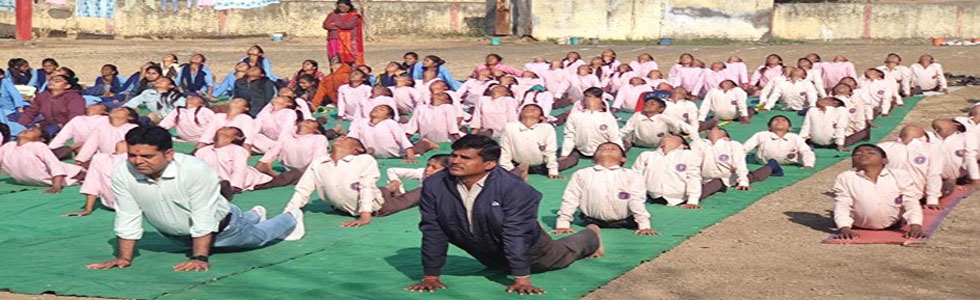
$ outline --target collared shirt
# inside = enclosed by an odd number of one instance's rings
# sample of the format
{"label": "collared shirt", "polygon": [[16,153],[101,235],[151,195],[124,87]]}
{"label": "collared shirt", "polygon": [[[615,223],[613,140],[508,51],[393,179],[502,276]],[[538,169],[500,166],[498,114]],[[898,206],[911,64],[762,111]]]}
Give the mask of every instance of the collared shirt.
{"label": "collared shirt", "polygon": [[79,166],[61,162],[43,142],[28,142],[18,146],[17,141],[11,141],[0,147],[0,167],[20,184],[42,186],[51,186],[53,177],[64,176],[63,186],[73,185],[79,181],[73,177],[84,170]]}
{"label": "collared shirt", "polygon": [[75,161],[89,161],[94,154],[99,153],[114,153],[118,142],[123,141],[127,132],[139,125],[128,123],[118,126],[113,126],[108,119],[107,121],[97,126],[94,131],[89,137],[86,143],[84,143],[75,157]]}
{"label": "collared shirt", "polygon": [[637,103],[641,101],[640,97],[643,93],[655,91],[655,87],[644,84],[636,85],[626,84],[620,88],[611,107],[618,110],[623,109],[627,111],[633,111],[636,106],[637,108]]}
{"label": "collared shirt", "polygon": [[353,216],[357,216],[361,213],[378,211],[384,202],[379,189],[376,185],[380,177],[377,161],[368,154],[349,155],[335,161],[328,155],[314,159],[302,176],[295,187],[295,192],[286,209],[304,207],[309,201],[310,196],[315,189],[320,199]]}
{"label": "collared shirt", "polygon": [[446,104],[435,106],[422,104],[417,107],[409,121],[404,128],[406,134],[419,134],[420,138],[425,138],[437,143],[452,142],[451,136],[455,134],[461,136],[457,122],[457,118],[458,114],[455,107],[450,104]]}
{"label": "collared shirt", "polygon": [[848,123],[845,129],[845,134],[850,135],[856,132],[863,130],[868,127],[868,122],[874,119],[873,108],[866,105],[860,97],[852,96],[851,97],[845,96],[835,96],[834,97],[843,101],[848,112]]}
{"label": "collared shirt", "polygon": [[505,126],[500,140],[501,154],[499,162],[501,167],[508,169],[514,169],[514,162],[531,166],[545,164],[550,175],[558,175],[557,153],[558,149],[557,138],[555,130],[553,126],[547,123],[538,123],[533,125],[529,128],[521,122],[511,122]]}
{"label": "collared shirt", "polygon": [[359,139],[365,147],[374,149],[374,156],[381,158],[401,157],[405,155],[405,150],[413,147],[405,132],[399,123],[393,119],[386,119],[381,121],[376,124],[372,124],[370,119],[357,119],[351,123],[348,135],[350,137]]}
{"label": "collared shirt", "polygon": [[194,108],[193,109],[181,107],[176,109],[174,113],[168,114],[159,124],[159,126],[169,130],[170,129],[176,127],[177,137],[185,141],[194,142],[198,141],[207,128],[209,124],[215,117],[215,112],[206,107]]}
{"label": "collared shirt", "polygon": [[86,173],[79,192],[85,195],[94,195],[100,198],[103,205],[109,208],[115,209],[115,196],[112,192],[111,187],[111,176],[116,166],[125,162],[127,155],[126,153],[115,154],[105,153],[100,153],[93,156]]}
{"label": "collared shirt", "polygon": [[929,141],[925,138],[918,138],[905,145],[900,141],[890,141],[877,144],[888,154],[888,168],[902,170],[909,174],[917,190],[925,192],[927,204],[938,204],[941,195],[944,158],[940,145]]}
{"label": "collared shirt", "polygon": [[846,107],[833,107],[829,106],[822,109],[814,107],[808,110],[803,122],[799,135],[804,139],[808,139],[815,144],[820,145],[844,145],[846,136],[845,132],[848,122],[848,115]]}
{"label": "collared shirt", "polygon": [[76,116],[69,121],[48,144],[49,148],[54,149],[64,146],[68,140],[72,140],[74,144],[82,144],[94,133],[97,126],[108,122],[108,116],[102,115],[86,116]]}
{"label": "collared shirt", "polygon": [[473,184],[472,188],[467,188],[465,184],[461,181],[457,181],[457,189],[467,213],[467,220],[472,231],[474,228],[472,218],[473,207],[476,200],[482,191],[489,173]]}
{"label": "collared shirt", "polygon": [[740,116],[743,117],[748,117],[747,102],[747,95],[745,91],[737,87],[729,91],[725,91],[719,88],[711,89],[707,94],[699,110],[699,120],[703,122],[707,119],[710,112],[713,112],[715,116],[723,120],[733,120]]}
{"label": "collared shirt", "polygon": [[870,80],[863,78],[858,81],[860,88],[866,91],[863,95],[865,99],[865,101],[873,107],[880,107],[883,114],[887,114],[892,107],[892,104],[903,104],[902,98],[898,95],[898,86],[893,82],[884,79]]}
{"label": "collared shirt", "polygon": [[818,98],[823,98],[828,96],[826,89],[824,87],[825,85],[823,81],[823,75],[822,70],[815,67],[811,69],[806,71],[806,80],[811,82],[814,86],[817,93]]}
{"label": "collared shirt", "polygon": [[667,100],[666,103],[667,104],[663,114],[681,120],[694,128],[699,128],[699,108],[694,102],[686,100],[673,101]]}
{"label": "collared shirt", "polygon": [[560,157],[568,156],[573,150],[577,150],[586,156],[592,156],[600,144],[607,142],[612,142],[622,146],[622,139],[617,120],[614,115],[608,112],[596,111],[585,111],[577,113],[571,114],[566,122],[564,130],[564,138]]}
{"label": "collared shirt", "polygon": [[209,165],[217,171],[220,179],[229,181],[231,186],[243,190],[253,190],[255,186],[267,183],[273,179],[271,176],[267,175],[248,165],[250,154],[244,147],[232,144],[217,148],[211,145],[198,149],[194,155]]}
{"label": "collared shirt", "polygon": [[115,233],[119,238],[136,240],[141,239],[143,233],[142,220],[144,218],[161,233],[176,236],[189,236],[196,238],[219,231],[219,222],[228,214],[230,205],[228,201],[220,195],[219,175],[204,162],[188,155],[176,153],[170,163],[166,166],[159,179],[152,179],[140,173],[129,163],[118,164],[113,171],[110,188],[116,197],[116,206]]}
{"label": "collared shirt", "polygon": [[781,101],[784,103],[784,109],[795,111],[801,110],[807,107],[814,107],[817,99],[817,92],[813,83],[805,79],[800,79],[795,81],[791,80],[777,82],[765,106],[766,110],[771,110],[775,106],[776,102]]}
{"label": "collared shirt", "polygon": [[637,112],[632,115],[621,130],[621,135],[626,136],[632,133],[633,135],[632,141],[637,145],[644,147],[655,147],[659,146],[661,140],[664,135],[671,133],[687,136],[693,140],[699,139],[697,128],[691,126],[691,125],[680,120],[664,114],[658,114],[648,117],[641,112]]}
{"label": "collared shirt", "polygon": [[978,142],[976,136],[966,133],[956,132],[944,139],[937,134],[929,132],[931,138],[941,145],[941,148],[944,155],[944,167],[942,177],[947,180],[956,179],[965,175],[972,180],[976,180],[980,179],[980,168],[978,164],[977,154],[978,150]]}
{"label": "collared shirt", "polygon": [[912,73],[912,86],[917,86],[926,91],[933,90],[937,88],[942,89],[947,89],[947,80],[945,77],[943,67],[937,63],[933,63],[925,67],[918,63],[914,63],[910,68]]}
{"label": "collared shirt", "polygon": [[912,72],[910,68],[905,66],[900,65],[896,65],[893,69],[888,69],[887,65],[883,65],[876,68],[884,73],[885,73],[885,79],[896,82],[899,86],[900,91],[904,93],[904,95],[911,95],[911,90]]}
{"label": "collared shirt", "polygon": [[758,86],[765,86],[771,81],[779,76],[783,75],[783,66],[781,65],[770,67],[766,65],[761,65],[763,66],[758,67],[755,72],[750,79],[751,84]]}
{"label": "collared shirt", "polygon": [[368,100],[371,96],[372,88],[369,84],[363,83],[357,87],[353,87],[349,84],[345,84],[338,89],[337,114],[340,117],[346,120],[350,120],[355,118],[356,109],[360,102]]}
{"label": "collared shirt", "polygon": [[794,133],[786,133],[782,138],[770,131],[757,132],[744,143],[744,148],[747,153],[758,148],[755,155],[760,162],[765,162],[771,159],[775,160],[780,164],[801,164],[807,167],[813,167],[815,163],[816,158],[812,150],[803,138]]}
{"label": "collared shirt", "polygon": [[745,159],[746,155],[743,146],[739,142],[731,140],[727,138],[722,138],[714,142],[707,139],[696,140],[691,143],[691,149],[701,160],[701,168],[702,182],[706,182],[714,179],[721,179],[726,186],[732,186],[734,182],[739,186],[749,186],[748,171]]}
{"label": "collared shirt", "polygon": [[511,97],[501,97],[495,99],[488,96],[480,98],[474,110],[472,118],[469,125],[474,128],[487,129],[492,129],[494,138],[499,137],[504,125],[509,122],[517,121],[518,117],[518,104],[517,100]]}
{"label": "collared shirt", "polygon": [[273,148],[266,152],[260,160],[260,162],[271,164],[278,158],[284,167],[291,169],[301,169],[306,167],[316,158],[327,155],[328,141],[324,135],[320,134],[310,134],[300,135],[293,133],[282,135]]}
{"label": "collared shirt", "polygon": [[206,129],[201,135],[199,142],[207,144],[210,144],[214,142],[214,138],[218,130],[224,127],[235,127],[241,130],[245,134],[244,144],[253,144],[255,140],[255,136],[257,132],[254,119],[249,114],[243,113],[238,115],[233,119],[229,121],[226,113],[217,113],[213,118]]}
{"label": "collared shirt", "polygon": [[577,208],[584,214],[589,217],[606,221],[617,221],[632,216],[638,225],[638,229],[650,229],[650,216],[645,207],[645,184],[640,173],[634,170],[623,168],[619,166],[607,167],[597,165],[589,168],[585,168],[575,172],[565,190],[557,219],[556,228],[569,228],[570,224],[574,219],[574,213]]}
{"label": "collared shirt", "polygon": [[856,227],[870,229],[884,229],[896,224],[899,220],[904,219],[910,224],[921,225],[923,220],[923,215],[919,201],[922,196],[921,190],[916,188],[905,171],[891,168],[884,168],[875,182],[868,178],[863,171],[849,170],[837,176],[833,189],[835,197],[834,219],[838,228],[849,227]]}
{"label": "collared shirt", "polygon": [[690,204],[698,204],[700,199],[702,181],[700,167],[701,162],[692,151],[684,149],[675,149],[665,154],[661,148],[654,151],[642,152],[631,168],[644,175],[647,192],[652,198],[664,198],[671,207],[686,202]]}

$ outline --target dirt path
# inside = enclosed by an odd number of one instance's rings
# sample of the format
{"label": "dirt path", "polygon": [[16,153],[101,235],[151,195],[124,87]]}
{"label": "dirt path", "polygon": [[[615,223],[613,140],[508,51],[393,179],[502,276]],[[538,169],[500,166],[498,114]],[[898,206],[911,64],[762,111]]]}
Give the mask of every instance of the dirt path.
{"label": "dirt path", "polygon": [[[823,194],[829,188],[834,177],[850,165],[841,163],[797,184],[766,197],[744,211],[712,227],[651,262],[642,265],[586,297],[590,299],[767,298],[841,297],[846,298],[907,298],[924,296],[942,299],[980,299],[980,241],[976,238],[979,231],[973,220],[980,219],[980,193],[964,201],[943,224],[928,245],[915,247],[823,245],[819,243],[833,225],[827,214],[833,200]],[[42,58],[53,57],[75,70],[84,81],[92,81],[102,64],[114,63],[126,74],[134,72],[143,61],[158,60],[165,53],[175,53],[183,59],[195,52],[205,52],[210,67],[220,76],[228,73],[250,44],[262,43],[280,77],[293,73],[304,59],[324,60],[322,41],[313,39],[273,43],[263,39],[173,41],[169,40],[71,41],[45,40],[30,48],[8,41],[0,42],[0,61],[23,56],[36,66]],[[796,58],[811,52],[821,53],[827,61],[837,54],[844,54],[861,70],[880,65],[886,53],[895,52],[903,56],[907,65],[914,62],[921,53],[932,53],[951,73],[980,75],[980,58],[975,47],[935,47],[879,44],[871,45],[827,45],[663,46],[633,45],[611,45],[626,62],[645,52],[652,53],[665,72],[681,53],[690,52],[707,63],[739,54],[753,68],[770,52],[782,55],[787,64],[795,65]],[[563,46],[547,44],[509,44],[493,47],[471,41],[412,40],[368,44],[368,63],[378,71],[388,61],[399,60],[404,52],[415,51],[423,55],[435,54],[445,59],[457,78],[462,78],[491,51],[504,56],[506,63],[519,67],[536,55],[555,60],[569,51],[579,51],[586,57],[598,54],[605,46]],[[980,98],[980,88],[971,88],[943,97],[931,98],[920,103],[906,120],[923,126],[933,117],[960,115],[969,98]],[[0,292],[0,299],[93,299],[87,298],[23,295]]]}

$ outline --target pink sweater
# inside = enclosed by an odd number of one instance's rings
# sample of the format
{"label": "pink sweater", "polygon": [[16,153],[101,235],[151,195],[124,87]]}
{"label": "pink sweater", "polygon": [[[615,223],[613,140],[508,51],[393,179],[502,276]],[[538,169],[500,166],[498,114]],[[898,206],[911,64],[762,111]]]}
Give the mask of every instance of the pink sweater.
{"label": "pink sweater", "polygon": [[232,144],[220,148],[216,148],[212,145],[199,149],[195,152],[195,156],[209,165],[217,171],[220,179],[229,181],[233,187],[243,190],[253,190],[255,186],[263,184],[272,180],[272,177],[263,173],[248,165],[248,160],[251,154],[244,147]]}
{"label": "pink sweater", "polygon": [[79,166],[61,162],[43,142],[29,142],[18,146],[16,141],[4,144],[0,149],[0,167],[19,184],[39,186],[51,186],[53,177],[65,175],[64,186],[70,186],[79,182],[74,177],[84,169]]}
{"label": "pink sweater", "polygon": [[326,136],[318,134],[297,135],[294,133],[290,134],[282,134],[280,138],[273,148],[265,152],[260,162],[271,164],[278,158],[284,167],[291,169],[303,169],[315,158],[327,155],[328,143]]}
{"label": "pink sweater", "polygon": [[387,158],[400,157],[404,156],[404,150],[412,147],[413,145],[408,139],[404,130],[398,122],[392,119],[387,119],[372,125],[370,119],[358,119],[351,123],[348,136],[359,139],[365,147],[374,149],[374,156],[380,158]]}

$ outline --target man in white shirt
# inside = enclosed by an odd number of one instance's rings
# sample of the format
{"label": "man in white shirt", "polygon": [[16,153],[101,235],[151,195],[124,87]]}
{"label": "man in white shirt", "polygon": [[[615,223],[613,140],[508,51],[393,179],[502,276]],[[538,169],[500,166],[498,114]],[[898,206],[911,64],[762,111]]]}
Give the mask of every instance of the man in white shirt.
{"label": "man in white shirt", "polygon": [[220,195],[218,174],[205,163],[191,156],[175,153],[172,147],[172,137],[167,130],[154,126],[141,126],[131,130],[124,136],[129,148],[127,162],[116,166],[112,176],[111,188],[116,198],[115,232],[117,236],[117,258],[105,262],[87,265],[89,269],[125,268],[132,263],[136,243],[143,235],[142,222],[144,218],[163,235],[174,242],[192,246],[191,259],[175,266],[173,271],[205,271],[209,269],[208,259],[212,248],[257,248],[282,239],[293,230],[301,216],[295,209],[266,221],[265,209],[258,205],[246,213]]}
{"label": "man in white shirt", "polygon": [[570,227],[576,210],[581,210],[581,217],[585,223],[605,228],[627,228],[636,229],[633,234],[642,235],[658,235],[650,227],[650,216],[645,207],[646,198],[644,181],[642,175],[634,170],[621,167],[626,162],[625,151],[616,143],[605,143],[599,146],[594,157],[595,166],[579,170],[574,173],[564,193],[554,232],[558,234],[575,233]]}
{"label": "man in white shirt", "polygon": [[903,221],[910,225],[910,230],[905,234],[907,238],[922,238],[926,236],[922,231],[923,216],[919,200],[922,196],[922,191],[915,187],[907,172],[898,169],[886,168],[888,161],[886,152],[877,146],[866,143],[855,148],[852,157],[853,169],[844,172],[837,177],[832,191],[835,195],[834,220],[840,232],[837,238],[844,239],[854,239],[860,236],[851,228],[858,228],[876,230],[900,227]]}
{"label": "man in white shirt", "polygon": [[980,143],[975,136],[968,133],[966,126],[950,119],[935,119],[932,124],[936,134],[930,138],[935,138],[935,142],[941,145],[944,158],[944,165],[942,174],[943,184],[943,196],[949,195],[957,183],[970,184],[975,187],[980,186],[980,165],[978,165],[978,147]]}

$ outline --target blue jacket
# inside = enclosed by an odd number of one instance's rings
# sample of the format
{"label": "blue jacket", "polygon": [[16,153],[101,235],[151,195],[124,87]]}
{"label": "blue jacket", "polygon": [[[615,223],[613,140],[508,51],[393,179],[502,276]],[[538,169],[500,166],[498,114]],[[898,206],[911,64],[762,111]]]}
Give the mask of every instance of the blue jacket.
{"label": "blue jacket", "polygon": [[462,249],[488,267],[509,268],[513,276],[524,276],[530,274],[532,259],[530,251],[535,246],[542,234],[542,230],[537,219],[539,205],[542,195],[519,178],[497,166],[489,174],[485,181],[482,191],[474,202],[472,214],[473,231],[471,230],[467,217],[467,213],[457,188],[457,180],[445,170],[432,175],[424,181],[420,206],[421,217],[420,230],[423,234],[422,245],[422,259],[425,276],[436,276],[441,274],[441,269],[445,263],[449,242]]}
{"label": "blue jacket", "polygon": [[[454,91],[458,90],[461,87],[462,83],[454,79],[452,75],[447,67],[443,65],[438,67],[437,73],[438,78],[446,82],[450,89]],[[413,67],[410,73],[413,77],[414,80],[418,81],[423,79],[424,69],[421,62],[417,62]]]}

